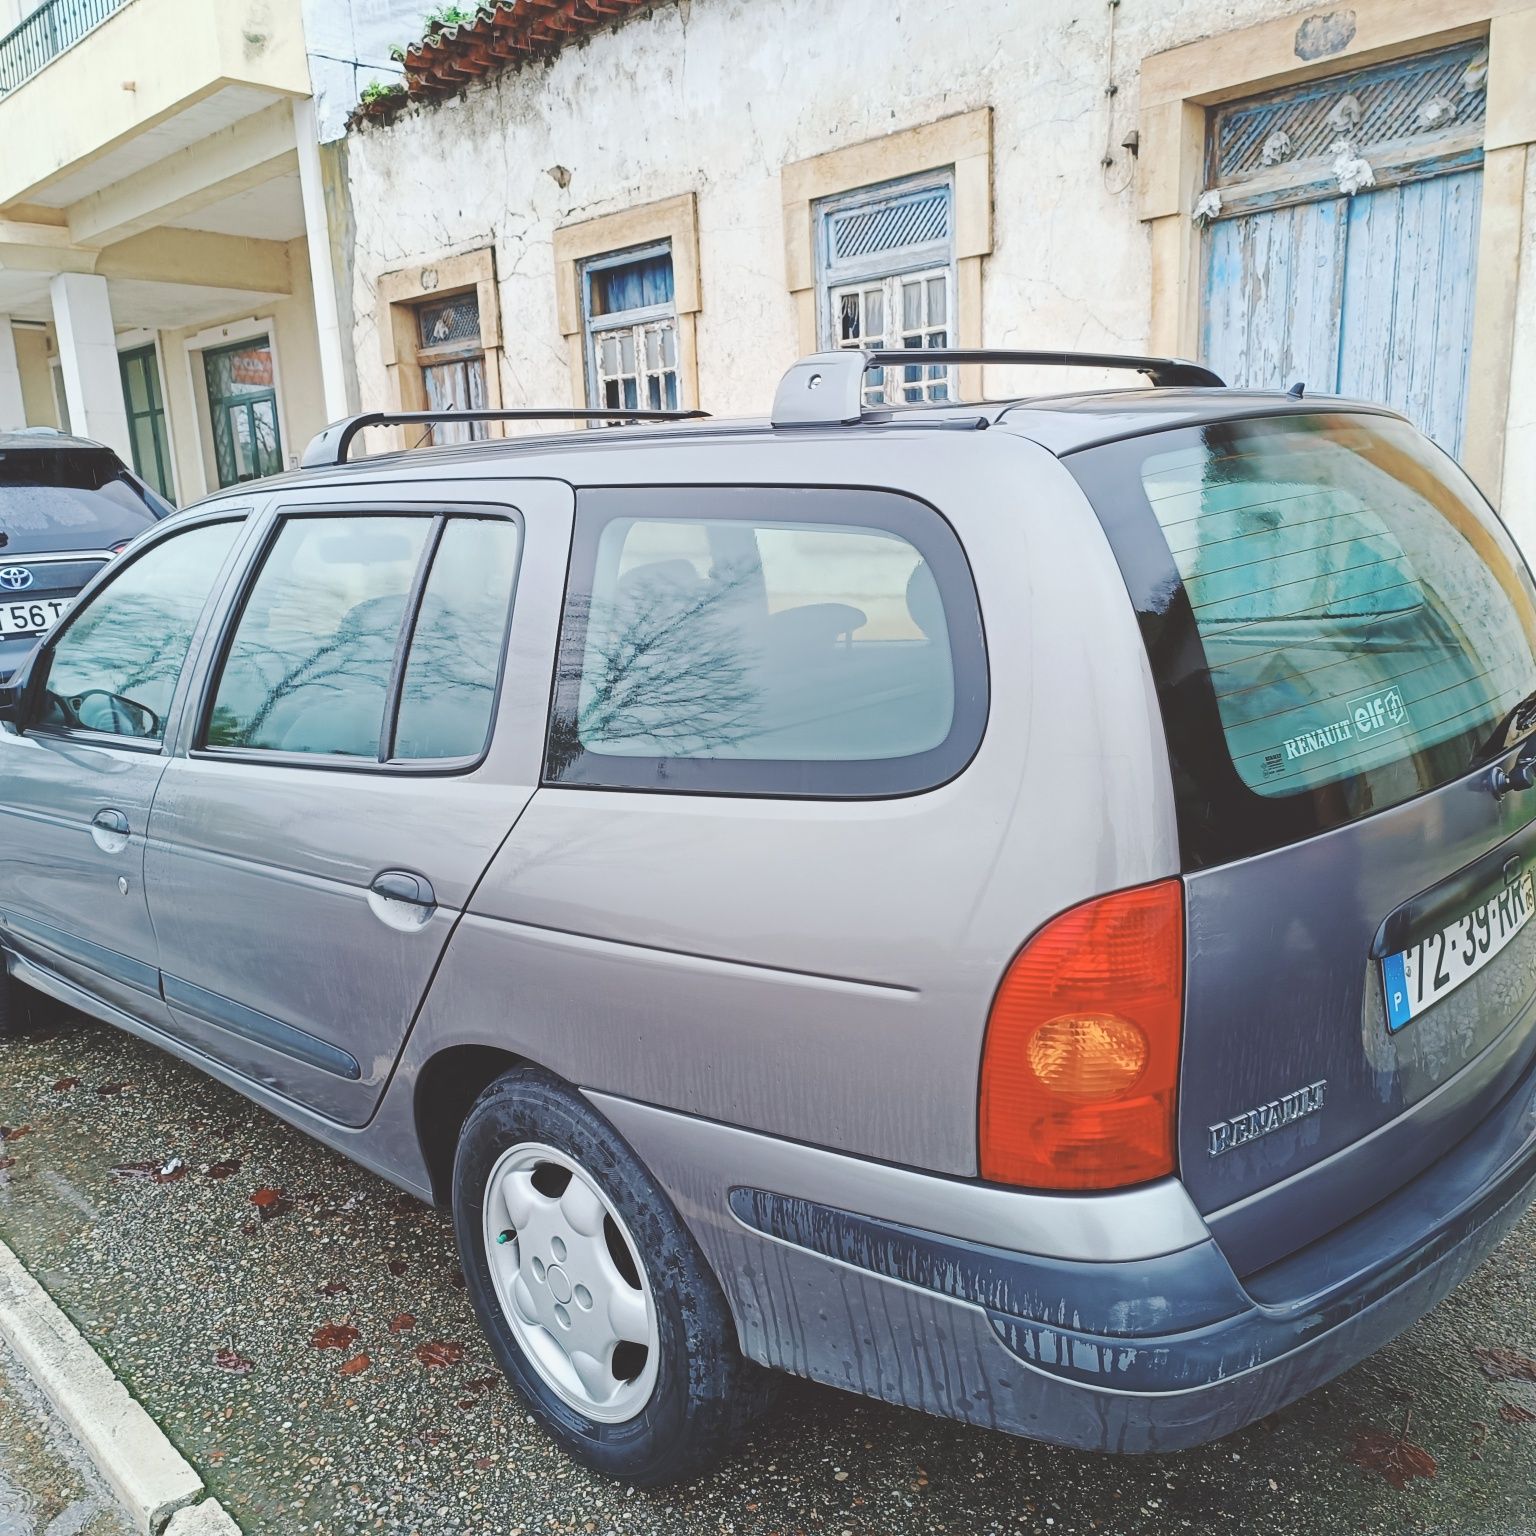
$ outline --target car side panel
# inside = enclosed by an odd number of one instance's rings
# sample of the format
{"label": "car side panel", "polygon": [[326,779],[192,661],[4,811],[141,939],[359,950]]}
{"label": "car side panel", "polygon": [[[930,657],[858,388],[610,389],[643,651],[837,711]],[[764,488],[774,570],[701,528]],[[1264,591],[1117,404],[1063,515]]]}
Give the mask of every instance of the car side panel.
{"label": "car side panel", "polygon": [[1003,968],[1032,930],[1061,909],[1102,891],[1166,876],[1177,869],[1165,751],[1147,667],[1122,583],[1096,520],[1072,480],[1045,451],[1002,432],[966,435],[963,454],[950,433],[914,432],[882,439],[692,452],[648,467],[661,482],[746,483],[882,485],[930,500],[960,533],[978,586],[991,670],[991,716],[977,758],[949,785],[907,798],[845,802],[541,788],[488,872],[451,943],[404,1057],[407,1074],[455,1043],[483,1043],[522,1055],[584,1086],[808,1142],[960,1175],[975,1172],[976,1077],[987,1012]]}

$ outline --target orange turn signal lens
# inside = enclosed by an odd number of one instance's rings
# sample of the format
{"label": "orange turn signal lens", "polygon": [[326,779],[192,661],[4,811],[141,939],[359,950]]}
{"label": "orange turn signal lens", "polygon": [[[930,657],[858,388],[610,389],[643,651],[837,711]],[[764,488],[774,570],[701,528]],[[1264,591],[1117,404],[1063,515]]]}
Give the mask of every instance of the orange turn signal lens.
{"label": "orange turn signal lens", "polygon": [[1171,1173],[1176,1166],[1175,1107],[1183,1006],[1183,911],[1181,882],[1169,880],[1101,897],[1059,915],[1039,930],[1009,966],[991,1010],[983,1058],[979,1110],[979,1161],[983,1178],[1047,1189],[1099,1189],[1137,1183]]}

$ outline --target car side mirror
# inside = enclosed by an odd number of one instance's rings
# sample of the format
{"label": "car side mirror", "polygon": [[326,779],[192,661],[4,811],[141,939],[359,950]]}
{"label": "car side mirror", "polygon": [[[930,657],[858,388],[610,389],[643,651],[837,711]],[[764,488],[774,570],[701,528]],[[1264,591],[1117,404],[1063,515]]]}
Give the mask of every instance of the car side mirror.
{"label": "car side mirror", "polygon": [[0,684],[0,723],[16,727],[20,727],[26,690],[24,681],[11,681]]}

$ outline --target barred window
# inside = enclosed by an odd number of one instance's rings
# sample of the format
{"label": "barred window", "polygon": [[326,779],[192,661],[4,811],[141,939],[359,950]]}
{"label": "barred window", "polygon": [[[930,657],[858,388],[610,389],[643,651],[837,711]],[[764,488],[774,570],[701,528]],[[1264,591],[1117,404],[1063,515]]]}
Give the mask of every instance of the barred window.
{"label": "barred window", "polygon": [[680,408],[677,320],[672,259],[668,243],[595,258],[583,264],[582,275],[589,403],[597,408],[656,410]]}

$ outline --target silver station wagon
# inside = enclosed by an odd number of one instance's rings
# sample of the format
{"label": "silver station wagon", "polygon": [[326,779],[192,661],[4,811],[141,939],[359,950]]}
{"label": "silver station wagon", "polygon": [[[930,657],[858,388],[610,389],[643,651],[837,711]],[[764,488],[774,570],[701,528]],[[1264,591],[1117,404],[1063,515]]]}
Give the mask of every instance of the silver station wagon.
{"label": "silver station wagon", "polygon": [[[418,1196],[451,1205],[469,1291],[496,1356],[550,1434],[584,1462],[639,1486],[687,1477],[728,1445],[779,1369],[906,1406],[1065,1445],[1131,1453],[1185,1448],[1245,1426],[1348,1368],[1436,1305],[1513,1226],[1536,1186],[1536,593],[1508,533],[1459,468],[1399,416],[1364,404],[1229,390],[1198,364],[1151,358],[845,351],[798,362],[764,422],[640,420],[351,459],[348,446],[378,415],[328,428],[294,475],[221,493],[144,534],[98,577],[0,695],[0,1022],[18,1028],[39,991],[166,1048]],[[966,405],[920,399],[943,370],[979,362],[1084,363],[1140,370],[1153,386]]]}

